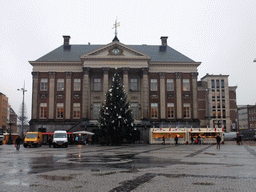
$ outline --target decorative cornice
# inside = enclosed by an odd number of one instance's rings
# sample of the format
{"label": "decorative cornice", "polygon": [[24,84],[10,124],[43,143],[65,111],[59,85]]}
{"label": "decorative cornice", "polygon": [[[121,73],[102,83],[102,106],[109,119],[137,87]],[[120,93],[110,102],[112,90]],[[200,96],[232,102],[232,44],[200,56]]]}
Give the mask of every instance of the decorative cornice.
{"label": "decorative cornice", "polygon": [[187,67],[197,67],[202,63],[200,62],[196,62],[192,63],[188,62],[189,63],[183,62],[165,62],[149,61],[149,65],[154,66],[172,66]]}
{"label": "decorative cornice", "polygon": [[82,58],[82,61],[141,61],[143,60],[150,61],[150,58],[146,58],[144,57],[140,58],[132,57],[116,57],[112,56],[106,57],[98,57],[94,56],[96,57],[84,58]]}
{"label": "decorative cornice", "polygon": [[67,61],[69,62],[63,61],[65,62],[57,61],[58,62],[50,61],[48,62],[44,61],[38,62],[40,61],[29,61],[29,63],[33,66],[39,66],[43,65],[43,66],[47,65],[52,66],[66,66],[70,65],[75,66],[80,66],[84,64],[80,61]]}

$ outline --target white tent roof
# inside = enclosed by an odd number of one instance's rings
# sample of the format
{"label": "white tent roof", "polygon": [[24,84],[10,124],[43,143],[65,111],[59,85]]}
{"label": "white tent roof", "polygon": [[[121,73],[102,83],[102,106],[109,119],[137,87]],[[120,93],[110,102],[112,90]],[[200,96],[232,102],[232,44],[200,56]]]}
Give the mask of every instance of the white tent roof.
{"label": "white tent roof", "polygon": [[73,134],[81,134],[94,135],[94,133],[86,131],[76,131],[78,132],[73,132]]}

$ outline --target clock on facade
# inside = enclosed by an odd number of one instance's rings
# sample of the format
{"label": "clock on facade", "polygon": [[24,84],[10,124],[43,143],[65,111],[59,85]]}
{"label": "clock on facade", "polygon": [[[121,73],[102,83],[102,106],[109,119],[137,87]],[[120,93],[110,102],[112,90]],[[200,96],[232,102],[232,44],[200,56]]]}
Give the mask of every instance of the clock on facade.
{"label": "clock on facade", "polygon": [[120,52],[119,49],[114,49],[111,51],[115,54],[118,54]]}

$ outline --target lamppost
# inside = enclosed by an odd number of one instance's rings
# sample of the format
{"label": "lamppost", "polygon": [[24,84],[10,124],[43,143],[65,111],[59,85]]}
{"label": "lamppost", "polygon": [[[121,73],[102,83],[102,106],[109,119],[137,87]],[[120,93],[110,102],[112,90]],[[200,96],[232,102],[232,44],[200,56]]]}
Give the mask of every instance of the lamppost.
{"label": "lamppost", "polygon": [[24,92],[23,93],[22,109],[22,115],[21,122],[22,120],[21,131],[21,138],[23,138],[23,132],[24,118],[24,93],[28,90],[25,90],[25,82],[24,84],[24,88],[18,89],[16,90]]}
{"label": "lamppost", "polygon": [[11,120],[9,120],[8,124],[10,127],[8,139],[7,144],[13,144],[13,142],[11,132],[11,126],[15,123]]}

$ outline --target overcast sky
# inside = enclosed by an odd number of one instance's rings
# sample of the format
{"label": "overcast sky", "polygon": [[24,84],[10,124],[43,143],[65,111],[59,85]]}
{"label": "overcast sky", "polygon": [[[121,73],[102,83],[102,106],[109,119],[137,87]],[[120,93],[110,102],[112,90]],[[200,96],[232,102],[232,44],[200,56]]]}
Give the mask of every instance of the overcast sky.
{"label": "overcast sky", "polygon": [[141,44],[160,45],[160,36],[168,36],[168,45],[178,51],[197,62],[202,62],[198,69],[199,74],[198,81],[207,73],[229,75],[229,86],[237,86],[237,105],[246,104],[254,105],[256,101],[256,90],[255,86],[256,78],[256,65],[253,61],[256,57],[256,0],[163,0],[159,1],[153,0],[62,0],[52,1],[0,0],[0,7],[0,92],[4,93],[9,99],[9,103],[19,116],[22,100],[22,92],[16,91],[26,83],[25,103],[27,108],[27,117],[31,118],[32,80],[32,68],[28,61],[33,61],[63,44],[62,35],[71,35],[70,44],[109,44],[114,37],[113,25],[117,16],[120,23],[118,30],[118,37],[121,43],[129,45]]}

